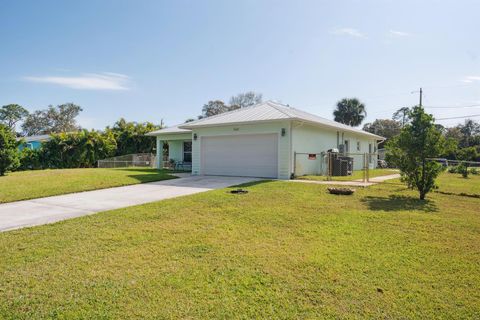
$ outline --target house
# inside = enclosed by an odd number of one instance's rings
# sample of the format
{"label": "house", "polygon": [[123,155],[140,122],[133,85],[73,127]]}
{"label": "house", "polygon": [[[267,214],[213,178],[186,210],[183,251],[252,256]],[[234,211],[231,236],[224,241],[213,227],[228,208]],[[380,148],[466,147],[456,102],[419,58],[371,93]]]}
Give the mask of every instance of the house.
{"label": "house", "polygon": [[24,142],[18,146],[19,150],[24,150],[22,149],[26,148],[34,150],[39,149],[41,146],[42,142],[48,141],[52,138],[51,137],[50,135],[38,135],[34,136],[22,137],[17,138],[17,141],[22,141]]}
{"label": "house", "polygon": [[157,138],[157,166],[160,167],[164,142],[168,143],[169,149],[168,158],[176,161],[191,162],[192,175],[211,175],[244,176],[290,179],[292,175],[317,174],[325,173],[325,151],[336,147],[354,157],[354,170],[361,169],[364,165],[365,153],[370,153],[368,160],[370,168],[375,167],[377,157],[372,155],[376,152],[378,142],[384,140],[383,137],[333,121],[272,101],[268,101],[253,106],[232,111],[152,132],[148,134]]}

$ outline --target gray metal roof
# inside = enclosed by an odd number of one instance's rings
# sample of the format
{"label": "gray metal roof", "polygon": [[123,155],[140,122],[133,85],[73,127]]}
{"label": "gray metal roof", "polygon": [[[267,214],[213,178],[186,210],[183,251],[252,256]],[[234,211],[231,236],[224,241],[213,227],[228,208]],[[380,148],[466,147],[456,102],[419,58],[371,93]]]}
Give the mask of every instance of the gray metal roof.
{"label": "gray metal roof", "polygon": [[270,121],[281,120],[294,120],[307,122],[316,125],[318,125],[369,136],[376,139],[384,140],[383,137],[353,127],[330,120],[303,111],[272,101],[267,101],[253,106],[235,110],[206,118],[186,123],[176,126],[179,129],[192,129],[201,127],[218,126],[232,124],[239,124]]}
{"label": "gray metal roof", "polygon": [[46,141],[51,140],[51,136],[47,134],[48,135],[40,135],[32,136],[20,137],[16,138],[17,141],[24,140],[25,142],[40,141]]}
{"label": "gray metal roof", "polygon": [[148,136],[155,136],[165,134],[176,134],[187,133],[191,133],[191,130],[187,129],[182,129],[178,127],[178,125],[170,127],[169,127],[154,131],[146,134]]}

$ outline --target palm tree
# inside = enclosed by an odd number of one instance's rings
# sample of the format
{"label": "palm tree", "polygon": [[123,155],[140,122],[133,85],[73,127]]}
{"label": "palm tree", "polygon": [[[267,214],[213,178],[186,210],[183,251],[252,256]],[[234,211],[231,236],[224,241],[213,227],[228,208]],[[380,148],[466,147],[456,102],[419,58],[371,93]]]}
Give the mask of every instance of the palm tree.
{"label": "palm tree", "polygon": [[367,114],[365,109],[365,105],[356,98],[344,98],[337,103],[337,109],[333,113],[335,121],[355,127],[361,124]]}

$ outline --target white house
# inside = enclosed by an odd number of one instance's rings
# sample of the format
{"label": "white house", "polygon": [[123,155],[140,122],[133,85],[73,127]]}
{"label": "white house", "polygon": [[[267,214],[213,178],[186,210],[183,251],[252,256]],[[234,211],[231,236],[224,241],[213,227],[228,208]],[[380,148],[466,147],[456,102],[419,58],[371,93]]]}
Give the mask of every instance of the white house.
{"label": "white house", "polygon": [[[363,153],[375,153],[378,142],[385,138],[275,102],[267,101],[251,107],[244,108],[148,133],[157,138],[157,166],[161,165],[163,143],[167,141],[169,148],[169,159],[190,163],[193,175],[211,175],[244,176],[289,179],[292,175],[321,174],[325,171],[323,161],[325,151],[334,148],[340,148],[354,157],[354,170],[363,168]],[[377,157],[369,156],[370,167],[375,167]]]}

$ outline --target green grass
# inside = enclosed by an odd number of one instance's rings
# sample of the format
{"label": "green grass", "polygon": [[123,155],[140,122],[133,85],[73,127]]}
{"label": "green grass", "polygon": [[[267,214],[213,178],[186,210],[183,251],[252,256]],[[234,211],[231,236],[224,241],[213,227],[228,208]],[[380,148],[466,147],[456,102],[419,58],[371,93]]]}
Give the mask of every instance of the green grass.
{"label": "green grass", "polygon": [[[301,318],[342,319],[362,318],[409,319],[471,319],[480,317],[480,198],[437,193],[429,194],[428,201],[417,200],[417,194],[395,181],[357,190],[353,196],[338,196],[327,194],[325,186],[277,181],[247,185],[248,194],[234,195],[220,190],[82,217],[50,225],[0,233],[0,319],[73,318],[95,319],[170,318],[207,319],[258,318],[283,319]],[[461,188],[479,184],[477,179],[461,180]],[[450,181],[444,178],[440,190]]]}
{"label": "green grass", "polygon": [[96,168],[94,169],[73,169],[41,170],[14,172],[0,178],[0,203],[64,194],[85,191],[156,181],[174,178],[165,171],[160,171],[155,169],[145,168],[102,169]]}
{"label": "green grass", "polygon": [[[363,170],[354,170],[350,176],[335,176],[330,178],[336,181],[346,181],[359,180],[363,179]],[[400,172],[394,169],[369,169],[369,177],[371,178],[381,176],[390,175],[395,174]],[[301,176],[296,178],[302,180],[307,180],[326,181],[327,177],[325,176],[311,175]]]}
{"label": "green grass", "polygon": [[480,175],[476,175],[470,174],[468,178],[464,178],[459,174],[454,174],[445,172],[440,176],[438,180],[439,186],[438,192],[450,194],[462,195],[478,197],[480,198]]}

